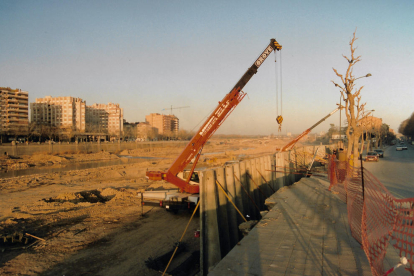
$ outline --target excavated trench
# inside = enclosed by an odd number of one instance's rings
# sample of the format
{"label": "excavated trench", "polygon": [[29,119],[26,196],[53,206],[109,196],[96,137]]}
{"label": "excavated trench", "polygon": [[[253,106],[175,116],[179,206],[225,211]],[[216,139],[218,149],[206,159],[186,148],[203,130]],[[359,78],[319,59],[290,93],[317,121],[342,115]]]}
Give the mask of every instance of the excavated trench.
{"label": "excavated trench", "polygon": [[48,203],[55,202],[65,203],[63,202],[70,202],[76,204],[81,202],[98,203],[104,203],[112,199],[115,195],[106,196],[102,196],[100,191],[96,190],[92,190],[88,191],[83,191],[75,193],[60,195],[56,197],[46,198],[42,200]]}
{"label": "excavated trench", "polygon": [[[197,275],[200,269],[199,265],[200,255],[200,251],[188,252],[187,245],[186,243],[181,243],[178,247],[173,259],[167,271],[168,275],[177,276],[188,276]],[[168,264],[175,249],[175,247],[168,252],[162,255],[155,258],[148,258],[145,262],[147,267],[156,271],[164,271]]]}

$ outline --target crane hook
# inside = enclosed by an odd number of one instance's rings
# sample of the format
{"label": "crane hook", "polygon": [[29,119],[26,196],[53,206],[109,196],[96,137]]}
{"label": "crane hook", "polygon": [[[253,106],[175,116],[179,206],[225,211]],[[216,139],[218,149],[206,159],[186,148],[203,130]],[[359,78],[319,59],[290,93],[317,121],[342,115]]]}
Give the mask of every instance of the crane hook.
{"label": "crane hook", "polygon": [[282,125],[281,125],[283,121],[283,117],[280,115],[278,116],[277,116],[276,120],[279,125],[279,132],[281,132],[281,129]]}

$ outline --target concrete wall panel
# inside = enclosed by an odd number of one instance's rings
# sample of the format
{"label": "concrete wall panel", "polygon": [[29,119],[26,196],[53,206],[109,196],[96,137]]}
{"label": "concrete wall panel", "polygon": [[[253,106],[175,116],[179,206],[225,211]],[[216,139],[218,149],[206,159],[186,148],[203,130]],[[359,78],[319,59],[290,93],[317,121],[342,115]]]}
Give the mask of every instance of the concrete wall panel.
{"label": "concrete wall panel", "polygon": [[[225,174],[227,187],[227,191],[229,196],[234,205],[231,202],[228,202],[227,208],[228,210],[228,218],[229,228],[230,244],[231,248],[235,246],[239,240],[239,231],[238,226],[241,222],[242,219],[240,215],[237,211],[234,206],[235,205],[238,209],[239,208],[237,205],[238,201],[236,195],[235,183],[234,179],[233,170],[234,172],[233,166],[226,166],[225,169]],[[239,200],[241,199],[239,196]]]}
{"label": "concrete wall panel", "polygon": [[278,153],[280,154],[276,154],[276,169],[274,170],[278,171],[275,173],[277,185],[277,188],[281,188],[281,187],[285,186],[285,182],[286,172],[285,162],[284,153]]}
{"label": "concrete wall panel", "polygon": [[240,163],[238,163],[233,165],[233,173],[235,184],[237,206],[244,216],[247,214],[248,206],[248,198],[242,187],[241,183],[240,168]]}
{"label": "concrete wall panel", "polygon": [[266,174],[266,159],[265,157],[261,157],[260,160],[260,168],[259,172],[261,173],[261,175],[259,174],[258,177],[262,183],[263,189],[265,190],[265,194],[266,196],[264,200],[268,197],[272,195],[273,193],[269,186],[268,181],[265,176]]}
{"label": "concrete wall panel", "polygon": [[[218,188],[217,194],[218,192],[218,222],[220,226],[219,229],[220,237],[219,235],[220,240],[221,250],[221,256],[222,258],[229,252],[231,248],[229,228],[229,219],[228,215],[229,203],[227,198],[220,187],[216,187]],[[225,192],[227,188],[225,179],[224,168],[216,168],[216,179],[221,185]]]}
{"label": "concrete wall panel", "polygon": [[[253,191],[255,195],[256,200],[257,198],[258,205],[262,211],[264,202],[262,193],[263,193],[260,187],[260,181],[259,183],[257,177],[256,164],[257,158],[254,159],[250,160],[250,165],[249,176],[250,174],[249,180],[251,183],[251,187],[253,187]],[[256,219],[260,219],[259,213],[258,215],[256,218]]]}
{"label": "concrete wall panel", "polygon": [[263,171],[263,168],[261,168],[265,165],[263,164],[264,160],[263,157],[257,157],[259,158],[255,158],[255,167],[254,172],[256,183],[259,185],[260,189],[263,192],[259,195],[261,196],[261,200],[263,203],[264,205],[264,201],[266,197],[270,196],[269,192],[268,191],[268,187],[265,186],[267,186],[260,175]]}
{"label": "concrete wall panel", "polygon": [[[249,193],[253,200],[260,209],[261,203],[259,193],[252,180],[252,160],[245,160],[244,162],[246,166],[246,170],[245,174],[247,187]],[[255,219],[253,220],[259,219],[260,215],[260,213],[253,205],[251,219]]]}
{"label": "concrete wall panel", "polygon": [[215,183],[215,173],[213,170],[204,171],[200,182],[200,227],[201,232],[200,269],[206,276],[209,269],[221,260],[221,252],[219,234],[219,224],[217,214],[218,206],[217,191],[217,187]]}
{"label": "concrete wall panel", "polygon": [[252,204],[250,197],[252,197],[252,194],[250,193],[250,189],[248,185],[247,177],[246,172],[246,161],[242,161],[241,163],[240,161],[240,180],[242,188],[244,193],[243,202],[244,214],[250,216],[248,217],[253,217],[255,212],[255,208],[254,204]]}

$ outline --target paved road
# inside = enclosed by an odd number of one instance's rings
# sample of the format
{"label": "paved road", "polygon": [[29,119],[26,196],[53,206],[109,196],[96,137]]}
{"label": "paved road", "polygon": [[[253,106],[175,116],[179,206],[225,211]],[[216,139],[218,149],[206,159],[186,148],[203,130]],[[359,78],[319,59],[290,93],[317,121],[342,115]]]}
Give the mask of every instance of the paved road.
{"label": "paved road", "polygon": [[400,151],[396,151],[396,146],[391,146],[385,149],[384,158],[380,158],[380,162],[364,162],[364,167],[368,169],[396,198],[407,198],[414,197],[414,146],[406,144],[409,150]]}

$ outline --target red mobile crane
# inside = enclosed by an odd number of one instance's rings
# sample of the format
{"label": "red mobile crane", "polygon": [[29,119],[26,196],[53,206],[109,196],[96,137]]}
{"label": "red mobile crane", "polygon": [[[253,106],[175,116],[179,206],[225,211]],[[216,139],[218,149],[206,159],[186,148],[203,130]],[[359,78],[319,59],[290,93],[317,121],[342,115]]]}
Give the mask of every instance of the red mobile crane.
{"label": "red mobile crane", "polygon": [[[282,47],[275,39],[271,39],[269,44],[253,64],[245,73],[228,94],[221,100],[216,108],[197,132],[174,162],[172,164],[168,170],[164,172],[160,171],[147,171],[146,174],[147,178],[151,180],[165,180],[179,187],[181,193],[185,192],[191,194],[199,194],[199,185],[190,184],[190,180],[202,151],[204,145],[246,95],[242,90],[268,56],[274,51],[278,51],[282,49]],[[177,176],[193,159],[195,160],[188,176],[185,180]]]}
{"label": "red mobile crane", "polygon": [[[288,151],[292,149],[298,141],[308,134],[317,126],[328,118],[341,108],[340,106],[326,116],[320,120],[312,126],[306,130],[290,142],[284,146],[279,150],[279,149],[275,149],[280,151],[281,152]],[[343,105],[342,107],[343,108]]]}

